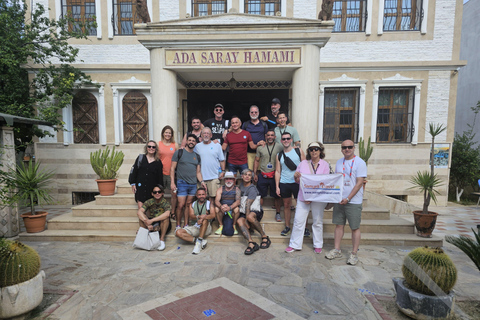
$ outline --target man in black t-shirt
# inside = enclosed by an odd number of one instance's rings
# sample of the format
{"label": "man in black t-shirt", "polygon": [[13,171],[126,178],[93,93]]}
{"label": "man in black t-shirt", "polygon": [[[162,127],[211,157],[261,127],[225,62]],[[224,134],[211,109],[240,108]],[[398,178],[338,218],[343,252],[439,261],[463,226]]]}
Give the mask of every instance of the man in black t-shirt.
{"label": "man in black t-shirt", "polygon": [[[265,121],[268,125],[269,129],[275,129],[275,128],[278,124],[277,119],[281,106],[281,101],[277,98],[273,98],[271,104],[271,111],[267,112],[266,116],[261,117],[260,120]],[[287,124],[290,124],[290,121],[287,121]]]}
{"label": "man in black t-shirt", "polygon": [[214,110],[215,117],[207,120],[202,124],[206,127],[209,127],[212,131],[212,142],[217,143],[223,144],[225,136],[228,132],[229,120],[223,119],[224,109],[223,105],[219,103],[215,105]]}

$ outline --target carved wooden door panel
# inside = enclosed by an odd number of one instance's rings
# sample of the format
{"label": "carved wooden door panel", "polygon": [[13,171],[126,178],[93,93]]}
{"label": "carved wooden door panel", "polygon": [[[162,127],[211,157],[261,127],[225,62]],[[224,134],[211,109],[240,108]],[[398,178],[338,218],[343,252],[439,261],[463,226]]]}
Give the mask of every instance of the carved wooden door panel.
{"label": "carved wooden door panel", "polygon": [[124,143],[146,143],[148,140],[148,100],[141,92],[133,91],[125,95],[123,99],[123,123]]}
{"label": "carved wooden door panel", "polygon": [[95,96],[89,92],[85,91],[81,91],[75,95],[72,101],[73,124],[74,130],[74,143],[86,143],[99,144],[98,116],[98,105]]}

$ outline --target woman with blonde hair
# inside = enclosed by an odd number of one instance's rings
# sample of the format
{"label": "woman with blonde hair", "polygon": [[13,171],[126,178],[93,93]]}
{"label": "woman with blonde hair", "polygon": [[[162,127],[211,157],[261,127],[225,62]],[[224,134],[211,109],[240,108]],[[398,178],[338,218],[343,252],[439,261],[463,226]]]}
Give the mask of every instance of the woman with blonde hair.
{"label": "woman with blonde hair", "polygon": [[[166,189],[170,189],[171,182],[170,173],[171,165],[172,161],[172,157],[174,153],[179,147],[175,141],[173,128],[169,125],[167,125],[162,129],[161,136],[161,140],[158,144],[158,155],[163,165],[163,185]],[[176,202],[177,198],[176,193],[172,192],[171,195],[171,212],[175,214]],[[176,215],[172,214],[173,218]]]}
{"label": "woman with blonde hair", "polygon": [[131,169],[129,177],[129,182],[132,187],[132,191],[135,195],[135,200],[140,210],[144,202],[152,197],[151,191],[158,184],[163,185],[163,166],[158,156],[157,151],[158,146],[156,142],[150,139],[146,144],[144,150],[144,154],[140,154],[135,161]]}

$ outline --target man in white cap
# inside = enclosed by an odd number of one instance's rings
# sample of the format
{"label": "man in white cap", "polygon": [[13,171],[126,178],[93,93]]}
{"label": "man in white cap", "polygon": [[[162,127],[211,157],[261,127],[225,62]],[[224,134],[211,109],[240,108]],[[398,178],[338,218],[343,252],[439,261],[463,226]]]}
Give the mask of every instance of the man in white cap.
{"label": "man in white cap", "polygon": [[[215,205],[216,217],[219,224],[219,227],[215,233],[218,235],[222,234],[223,228],[223,216],[228,215],[233,219],[233,227],[235,225],[240,213],[239,211],[241,196],[241,192],[239,188],[235,185],[236,179],[233,172],[226,172],[224,177],[225,185],[218,189],[215,199]],[[238,234],[237,230],[234,227],[234,234]]]}

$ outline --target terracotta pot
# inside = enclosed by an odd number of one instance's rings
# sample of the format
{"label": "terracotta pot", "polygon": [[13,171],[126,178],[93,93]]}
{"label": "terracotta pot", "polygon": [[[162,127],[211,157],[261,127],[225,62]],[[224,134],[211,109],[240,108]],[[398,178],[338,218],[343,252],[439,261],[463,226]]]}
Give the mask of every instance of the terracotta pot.
{"label": "terracotta pot", "polygon": [[27,233],[34,233],[41,232],[45,230],[46,218],[48,214],[48,212],[42,211],[36,211],[34,216],[30,213],[31,212],[20,215],[23,219],[24,223]]}
{"label": "terracotta pot", "polygon": [[29,156],[24,156],[23,159],[24,161],[28,161],[32,158]]}
{"label": "terracotta pot", "polygon": [[108,180],[96,180],[98,186],[99,192],[101,196],[107,196],[114,195],[115,193],[115,188],[117,179],[112,179]]}
{"label": "terracotta pot", "polygon": [[417,231],[417,236],[421,237],[428,238],[432,237],[432,233],[435,228],[438,213],[428,211],[428,214],[423,214],[421,210],[417,210],[419,211],[413,211],[414,217],[415,227]]}

